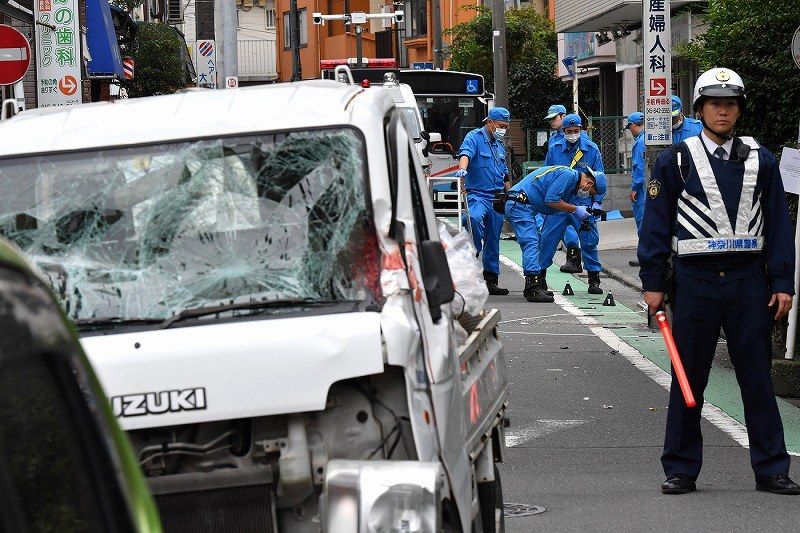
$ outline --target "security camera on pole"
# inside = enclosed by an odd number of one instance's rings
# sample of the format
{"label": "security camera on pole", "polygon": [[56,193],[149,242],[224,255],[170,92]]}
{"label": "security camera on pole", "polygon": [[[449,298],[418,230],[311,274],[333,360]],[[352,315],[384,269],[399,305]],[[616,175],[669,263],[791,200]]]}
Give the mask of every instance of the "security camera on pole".
{"label": "security camera on pole", "polygon": [[326,21],[344,21],[345,24],[351,24],[356,26],[356,35],[357,67],[363,67],[363,47],[362,34],[363,30],[362,26],[370,20],[388,20],[395,23],[402,23],[404,20],[404,10],[387,13],[371,13],[357,12],[346,14],[323,15],[322,13],[316,12],[312,14],[312,20],[315,25],[325,25]]}
{"label": "security camera on pole", "polygon": [[644,104],[645,126],[645,159],[647,163],[648,173],[661,148],[672,144],[671,72],[672,54],[671,50],[670,5],[669,0],[643,0],[643,43],[644,89],[645,93]]}

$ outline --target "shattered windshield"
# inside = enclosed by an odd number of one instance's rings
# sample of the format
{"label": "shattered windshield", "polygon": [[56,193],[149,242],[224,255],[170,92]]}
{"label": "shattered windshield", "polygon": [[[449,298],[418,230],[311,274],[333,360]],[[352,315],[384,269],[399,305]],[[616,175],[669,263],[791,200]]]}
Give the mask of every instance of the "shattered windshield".
{"label": "shattered windshield", "polygon": [[182,142],[0,160],[0,233],[18,245],[44,271],[71,319],[84,321],[162,319],[189,308],[253,301],[362,301],[369,307],[379,300],[379,251],[366,203],[364,147],[360,135],[348,128]]}

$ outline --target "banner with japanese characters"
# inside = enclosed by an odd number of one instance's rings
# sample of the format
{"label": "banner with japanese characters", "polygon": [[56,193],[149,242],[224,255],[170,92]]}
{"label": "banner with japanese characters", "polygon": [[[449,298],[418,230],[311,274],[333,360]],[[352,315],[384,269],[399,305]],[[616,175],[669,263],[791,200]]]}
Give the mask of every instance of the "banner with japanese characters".
{"label": "banner with japanese characters", "polygon": [[81,37],[79,30],[78,0],[33,0],[36,34],[37,97],[39,107],[62,106],[82,103],[81,74],[82,70]]}
{"label": "banner with japanese characters", "polygon": [[669,0],[643,0],[643,46],[645,141],[645,145],[672,145],[671,90],[671,60],[672,56],[671,43],[670,9]]}

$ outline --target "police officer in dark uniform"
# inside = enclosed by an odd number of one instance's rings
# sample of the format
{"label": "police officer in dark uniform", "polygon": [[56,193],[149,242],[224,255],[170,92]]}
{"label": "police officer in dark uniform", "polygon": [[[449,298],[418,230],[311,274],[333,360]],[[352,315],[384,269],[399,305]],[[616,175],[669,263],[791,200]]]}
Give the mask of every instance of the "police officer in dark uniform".
{"label": "police officer in dark uniform", "polygon": [[664,494],[680,494],[694,491],[702,462],[701,411],[704,393],[721,328],[725,333],[729,352],[741,390],[757,490],[780,494],[800,494],[800,487],[788,477],[790,459],[785,446],[783,428],[771,381],[771,332],[774,321],[786,315],[793,301],[794,243],[780,174],[776,157],[750,137],[733,137],[735,124],[746,103],[743,80],[732,69],[714,68],[699,77],[695,86],[693,107],[703,121],[704,131],[659,154],[646,187],[647,201],[638,249],[645,300],[652,314],[663,305],[668,262],[671,256],[674,269],[673,331],[694,395],[699,398],[697,407],[687,408],[673,373],[662,462],[667,479],[660,488]]}

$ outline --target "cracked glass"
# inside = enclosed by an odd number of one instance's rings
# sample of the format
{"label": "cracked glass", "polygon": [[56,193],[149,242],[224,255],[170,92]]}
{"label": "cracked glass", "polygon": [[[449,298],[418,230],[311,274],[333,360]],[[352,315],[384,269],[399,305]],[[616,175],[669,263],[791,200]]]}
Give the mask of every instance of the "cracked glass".
{"label": "cracked glass", "polygon": [[158,319],[167,318],[185,309],[235,303],[296,300],[365,302],[368,307],[380,301],[380,252],[367,206],[363,139],[352,129],[340,128],[181,142],[0,160],[0,233],[18,245],[46,274],[69,317],[80,321]]}

